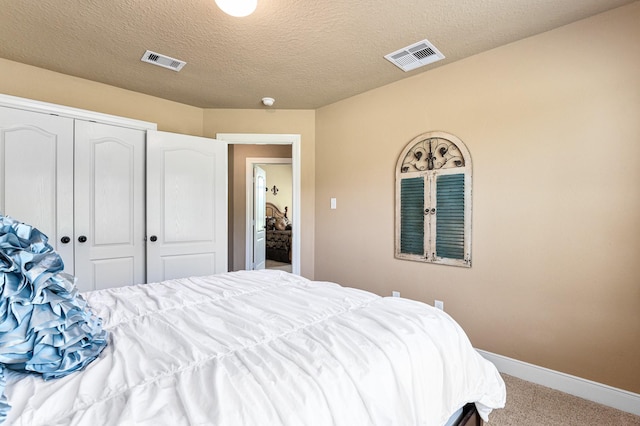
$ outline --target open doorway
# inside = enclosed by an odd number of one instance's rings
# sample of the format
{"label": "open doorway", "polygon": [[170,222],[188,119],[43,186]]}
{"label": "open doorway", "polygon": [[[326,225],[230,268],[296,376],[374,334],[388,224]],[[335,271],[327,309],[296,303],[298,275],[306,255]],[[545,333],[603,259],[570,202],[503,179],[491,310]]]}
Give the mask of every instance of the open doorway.
{"label": "open doorway", "polygon": [[292,216],[293,186],[291,158],[246,158],[246,171],[252,171],[252,176],[247,175],[247,180],[246,192],[251,194],[252,205],[246,209],[247,223],[251,223],[251,230],[247,229],[253,236],[251,243],[247,242],[247,259],[253,259],[252,263],[247,262],[247,269],[274,269],[292,272],[292,241],[293,237]]}
{"label": "open doorway", "polygon": [[252,168],[247,166],[246,158],[265,158],[262,154],[270,146],[284,150],[289,154],[272,155],[266,164],[274,159],[281,163],[283,158],[291,164],[291,202],[287,214],[290,221],[291,231],[291,273],[300,274],[300,160],[300,135],[282,134],[218,134],[216,139],[226,141],[229,146],[229,270],[251,269],[253,258],[253,245],[254,235],[252,227],[252,216],[246,213],[252,209],[253,201],[253,190],[247,190],[247,182],[252,183]]}

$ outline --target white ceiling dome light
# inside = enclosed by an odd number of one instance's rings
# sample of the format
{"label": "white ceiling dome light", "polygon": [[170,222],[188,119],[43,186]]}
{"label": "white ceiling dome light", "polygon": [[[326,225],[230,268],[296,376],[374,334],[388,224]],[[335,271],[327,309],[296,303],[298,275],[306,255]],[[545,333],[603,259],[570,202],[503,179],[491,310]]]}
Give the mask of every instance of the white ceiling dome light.
{"label": "white ceiling dome light", "polygon": [[220,9],[226,13],[232,16],[237,17],[244,17],[249,15],[253,13],[257,6],[257,0],[215,0],[215,2]]}

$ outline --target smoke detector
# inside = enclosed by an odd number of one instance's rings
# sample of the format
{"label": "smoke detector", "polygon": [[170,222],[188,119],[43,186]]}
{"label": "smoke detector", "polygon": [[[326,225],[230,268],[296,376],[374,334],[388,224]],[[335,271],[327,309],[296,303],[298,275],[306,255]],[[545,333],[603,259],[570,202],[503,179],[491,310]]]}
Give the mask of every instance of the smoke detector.
{"label": "smoke detector", "polygon": [[274,104],[275,100],[274,98],[269,97],[265,97],[261,99],[264,106],[270,107]]}
{"label": "smoke detector", "polygon": [[384,57],[391,62],[406,72],[432,63],[444,59],[445,57],[435,46],[426,39],[386,55]]}
{"label": "smoke detector", "polygon": [[141,61],[149,63],[172,70],[177,72],[181,70],[186,64],[186,62],[164,55],[154,52],[147,50],[141,59]]}

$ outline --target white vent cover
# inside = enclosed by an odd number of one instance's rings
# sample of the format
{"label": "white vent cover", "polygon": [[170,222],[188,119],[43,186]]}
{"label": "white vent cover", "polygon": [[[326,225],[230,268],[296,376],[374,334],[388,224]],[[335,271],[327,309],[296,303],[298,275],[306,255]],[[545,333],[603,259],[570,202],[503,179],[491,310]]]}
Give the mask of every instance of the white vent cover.
{"label": "white vent cover", "polygon": [[406,47],[384,56],[388,60],[406,72],[435,62],[445,58],[445,56],[434,46],[426,39]]}
{"label": "white vent cover", "polygon": [[141,59],[141,61],[149,63],[173,70],[177,72],[181,70],[186,64],[186,62],[147,50]]}

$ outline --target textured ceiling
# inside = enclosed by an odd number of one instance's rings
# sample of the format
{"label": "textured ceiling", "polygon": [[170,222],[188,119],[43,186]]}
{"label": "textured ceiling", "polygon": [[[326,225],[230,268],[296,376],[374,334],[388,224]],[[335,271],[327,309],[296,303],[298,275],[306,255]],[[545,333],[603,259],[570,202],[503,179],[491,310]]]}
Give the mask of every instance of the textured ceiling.
{"label": "textured ceiling", "polygon": [[[259,0],[256,12],[247,18],[233,18],[221,12],[212,0],[0,0],[0,57],[99,82],[203,108],[261,108],[260,98],[267,96],[277,99],[274,108],[313,109],[489,49],[549,30],[634,1],[630,0],[431,0]],[[446,56],[445,60],[405,73],[382,56],[426,38]],[[178,73],[139,61],[147,49],[185,61],[187,65]]]}

